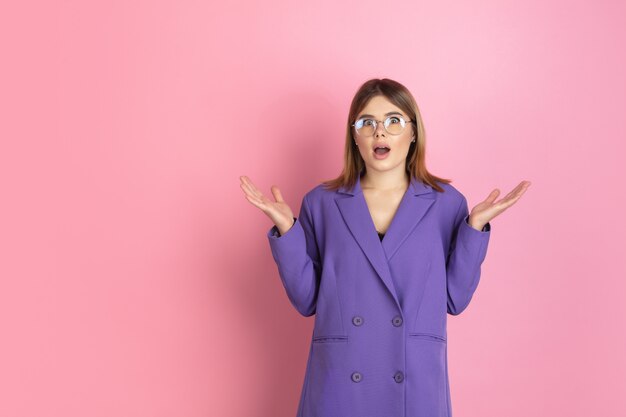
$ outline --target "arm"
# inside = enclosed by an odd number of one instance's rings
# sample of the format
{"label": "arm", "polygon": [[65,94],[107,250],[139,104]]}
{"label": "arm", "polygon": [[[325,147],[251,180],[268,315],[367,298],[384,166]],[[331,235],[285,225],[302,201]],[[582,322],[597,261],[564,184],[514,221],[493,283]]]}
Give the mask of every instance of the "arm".
{"label": "arm", "polygon": [[447,310],[449,314],[458,315],[467,307],[479,283],[481,271],[481,265],[486,255],[490,234],[491,226],[488,222],[480,231],[469,225],[469,212],[466,198],[463,197],[455,218],[452,238],[448,254],[446,267],[447,273]]}
{"label": "arm", "polygon": [[318,249],[314,236],[311,213],[305,196],[302,201],[299,217],[294,217],[294,224],[282,236],[275,224],[267,233],[272,255],[277,265],[281,280],[291,303],[301,315],[306,317],[315,314],[317,297],[321,275],[321,268]]}

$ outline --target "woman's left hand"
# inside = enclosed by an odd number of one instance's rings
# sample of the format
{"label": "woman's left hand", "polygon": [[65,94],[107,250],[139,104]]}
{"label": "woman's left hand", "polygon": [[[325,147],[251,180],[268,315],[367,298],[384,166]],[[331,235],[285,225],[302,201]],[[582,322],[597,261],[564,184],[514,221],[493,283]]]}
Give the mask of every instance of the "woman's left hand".
{"label": "woman's left hand", "polygon": [[494,189],[485,200],[475,206],[471,211],[469,217],[469,225],[478,230],[482,230],[486,224],[520,199],[531,183],[530,181],[523,181],[504,197],[497,201],[495,200],[501,192],[498,188]]}

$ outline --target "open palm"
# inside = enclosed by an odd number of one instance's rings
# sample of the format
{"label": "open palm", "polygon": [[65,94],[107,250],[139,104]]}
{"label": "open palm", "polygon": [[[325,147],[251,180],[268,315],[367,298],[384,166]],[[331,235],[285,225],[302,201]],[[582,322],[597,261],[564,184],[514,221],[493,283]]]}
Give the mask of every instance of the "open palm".
{"label": "open palm", "polygon": [[282,234],[293,225],[293,213],[289,205],[285,202],[279,189],[277,186],[272,186],[271,191],[275,200],[273,201],[262,193],[252,182],[247,176],[240,176],[241,183],[240,185],[243,190],[248,201],[263,211],[274,223]]}
{"label": "open palm", "polygon": [[511,191],[505,196],[499,200],[495,201],[500,193],[500,189],[494,189],[485,200],[476,205],[471,211],[470,216],[471,221],[479,226],[479,229],[519,200],[531,183],[530,181],[522,181]]}

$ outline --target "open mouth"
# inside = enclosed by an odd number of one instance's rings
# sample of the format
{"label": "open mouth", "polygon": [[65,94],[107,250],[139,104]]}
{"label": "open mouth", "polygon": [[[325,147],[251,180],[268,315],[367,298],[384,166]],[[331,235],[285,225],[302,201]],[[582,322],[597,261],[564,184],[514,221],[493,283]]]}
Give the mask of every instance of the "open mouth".
{"label": "open mouth", "polygon": [[385,146],[377,146],[374,150],[375,153],[379,155],[382,155],[388,153],[390,150],[390,148]]}

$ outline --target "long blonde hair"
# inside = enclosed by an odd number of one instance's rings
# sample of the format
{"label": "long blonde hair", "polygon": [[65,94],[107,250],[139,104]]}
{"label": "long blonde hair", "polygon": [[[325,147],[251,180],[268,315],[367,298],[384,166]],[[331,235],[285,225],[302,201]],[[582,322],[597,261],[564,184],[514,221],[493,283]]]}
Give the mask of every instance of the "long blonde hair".
{"label": "long blonde hair", "polygon": [[416,141],[411,143],[405,165],[409,178],[413,177],[441,192],[445,191],[436,182],[450,183],[451,179],[446,179],[435,176],[428,172],[425,165],[425,142],[426,138],[424,125],[416,102],[409,90],[403,85],[391,79],[384,78],[382,79],[370,79],[360,86],[353,99],[351,104],[347,121],[343,171],[338,177],[322,182],[323,186],[329,190],[336,190],[343,186],[350,188],[356,183],[357,175],[362,175],[365,165],[354,140],[352,125],[355,121],[357,115],[366,106],[370,99],[376,96],[383,96],[409,116],[416,133]]}

